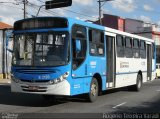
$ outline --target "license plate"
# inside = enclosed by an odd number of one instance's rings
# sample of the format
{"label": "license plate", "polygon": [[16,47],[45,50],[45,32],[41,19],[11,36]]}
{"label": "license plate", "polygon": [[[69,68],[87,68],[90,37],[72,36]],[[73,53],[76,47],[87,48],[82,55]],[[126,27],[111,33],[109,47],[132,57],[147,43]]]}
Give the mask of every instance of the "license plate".
{"label": "license plate", "polygon": [[31,90],[36,91],[40,88],[37,86],[28,86],[30,87],[27,89]]}

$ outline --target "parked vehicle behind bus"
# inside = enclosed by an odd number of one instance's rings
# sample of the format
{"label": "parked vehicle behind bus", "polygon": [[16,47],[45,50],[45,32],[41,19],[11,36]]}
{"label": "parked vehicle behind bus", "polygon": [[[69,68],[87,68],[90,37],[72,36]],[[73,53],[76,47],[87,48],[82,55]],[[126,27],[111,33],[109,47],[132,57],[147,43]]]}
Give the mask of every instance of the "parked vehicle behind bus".
{"label": "parked vehicle behind bus", "polygon": [[157,63],[156,66],[156,78],[160,78],[160,63]]}

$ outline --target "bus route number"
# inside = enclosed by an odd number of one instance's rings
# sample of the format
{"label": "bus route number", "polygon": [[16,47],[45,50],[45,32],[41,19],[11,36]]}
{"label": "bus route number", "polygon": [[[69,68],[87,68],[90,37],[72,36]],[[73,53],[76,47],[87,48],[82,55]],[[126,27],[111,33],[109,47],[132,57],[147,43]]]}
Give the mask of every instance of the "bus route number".
{"label": "bus route number", "polygon": [[45,79],[50,79],[50,75],[41,75],[40,77],[39,75],[39,79],[43,80],[42,79],[44,80]]}

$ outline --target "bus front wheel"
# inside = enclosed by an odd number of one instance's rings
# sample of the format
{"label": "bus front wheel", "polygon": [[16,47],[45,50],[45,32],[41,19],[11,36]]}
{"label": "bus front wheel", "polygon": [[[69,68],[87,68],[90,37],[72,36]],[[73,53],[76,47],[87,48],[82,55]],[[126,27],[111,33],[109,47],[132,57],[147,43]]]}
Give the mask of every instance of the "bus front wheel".
{"label": "bus front wheel", "polygon": [[99,88],[98,83],[96,78],[93,78],[90,85],[90,92],[88,94],[88,100],[91,102],[97,101],[96,100],[98,96]]}

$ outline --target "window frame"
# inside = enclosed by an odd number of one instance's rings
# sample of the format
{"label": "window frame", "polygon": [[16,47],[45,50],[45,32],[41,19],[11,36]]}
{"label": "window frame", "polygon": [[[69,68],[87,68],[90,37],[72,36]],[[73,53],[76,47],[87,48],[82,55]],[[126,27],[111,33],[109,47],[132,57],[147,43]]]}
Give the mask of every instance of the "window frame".
{"label": "window frame", "polygon": [[[124,41],[125,39],[124,44],[125,42],[124,51],[124,57],[129,58],[133,58],[134,57],[133,54],[133,38],[128,36],[125,36]],[[130,41],[130,46],[128,46],[126,41]],[[130,50],[131,52],[131,54],[128,53],[127,55],[126,52],[127,51]],[[126,50],[127,49],[129,50]]]}
{"label": "window frame", "polygon": [[[120,34],[116,35],[116,46],[120,47],[123,46],[124,48],[124,39],[123,35],[118,35]],[[118,37],[121,37],[122,39],[121,38],[122,42],[121,43],[123,44],[119,45],[117,41],[118,41]]]}
{"label": "window frame", "polygon": [[[135,38],[133,38],[133,48],[136,49],[140,49],[140,43],[139,39]],[[136,40],[138,44],[136,45],[139,47],[135,47],[135,42]]]}
{"label": "window frame", "polygon": [[[146,42],[144,40],[140,39],[140,58],[142,59],[146,59],[147,58],[146,49],[147,45],[146,47]],[[142,57],[141,53],[142,54],[141,52],[145,52],[145,57]],[[142,49],[142,43],[143,41],[143,45],[144,45]]]}
{"label": "window frame", "polygon": [[[78,69],[86,60],[87,56],[88,45],[88,41],[86,40],[88,40],[87,33],[87,27],[82,25],[76,24],[74,24],[71,29],[71,49],[72,63],[72,70],[74,71]],[[86,47],[85,56],[82,62],[75,68],[73,68],[74,57],[73,53],[74,55],[73,51],[74,53],[73,44],[73,38],[74,40],[78,37],[73,37],[74,29],[75,31],[74,27],[81,27],[85,29],[85,36],[86,37],[82,38],[79,37],[80,40],[84,39],[82,40],[86,41],[85,44],[86,42]],[[82,46],[81,45],[81,47],[82,47]],[[75,57],[75,59],[76,59],[76,58]],[[78,58],[77,57],[77,59],[78,59]]]}
{"label": "window frame", "polygon": [[[96,29],[90,28],[88,28],[88,32],[89,46],[89,52],[90,56],[100,57],[104,57],[105,55],[105,36],[104,38],[105,34],[104,31]],[[91,45],[93,45],[93,43],[96,47],[96,50],[100,49],[98,47],[102,46],[103,48],[103,54],[102,54],[97,53],[97,50],[96,53],[91,53]],[[92,37],[93,37],[92,34],[93,32],[91,31],[96,31],[100,33],[100,38],[97,42],[91,41],[93,40]]]}
{"label": "window frame", "polygon": [[[140,40],[140,50],[146,50],[146,42],[144,40]],[[142,41],[144,44],[144,48],[142,48]]]}
{"label": "window frame", "polygon": [[[126,36],[125,38],[125,47],[128,48],[132,48],[133,46],[133,42],[131,37]],[[127,39],[131,40],[130,41],[130,46],[127,46],[127,42],[126,41],[129,41]]]}
{"label": "window frame", "polygon": [[[119,34],[117,34],[116,37],[116,47],[117,57],[124,58],[125,56],[125,51],[124,53],[125,45],[125,41],[124,43],[125,39],[124,36]],[[122,55],[124,56],[119,56],[117,48],[118,49],[119,48],[123,48],[123,54]],[[121,41],[121,45],[118,44],[118,42],[120,39],[117,38],[120,37],[121,37]]]}

